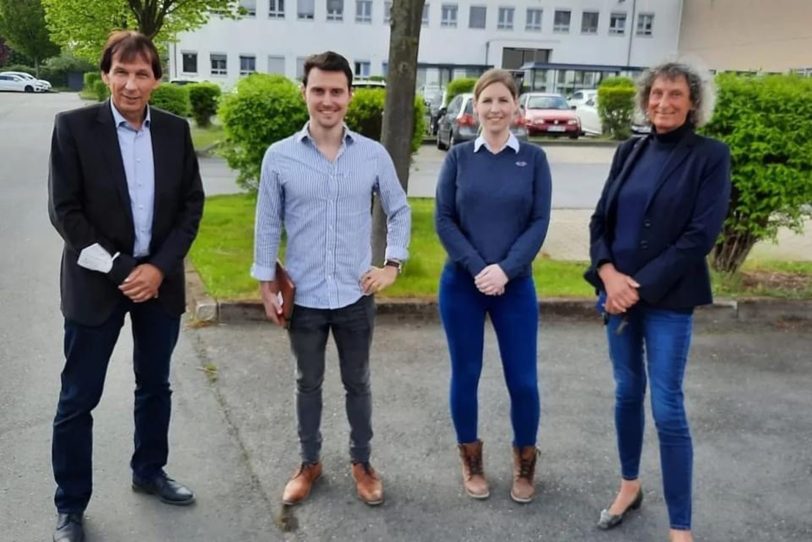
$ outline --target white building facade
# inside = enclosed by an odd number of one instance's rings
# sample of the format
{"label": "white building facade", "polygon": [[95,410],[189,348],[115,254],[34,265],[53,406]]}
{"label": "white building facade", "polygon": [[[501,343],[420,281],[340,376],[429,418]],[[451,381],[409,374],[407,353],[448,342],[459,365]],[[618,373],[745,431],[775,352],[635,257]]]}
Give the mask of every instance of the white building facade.
{"label": "white building facade", "polygon": [[[636,71],[677,53],[682,5],[682,0],[428,0],[424,12],[418,60],[418,85],[445,85],[449,80],[463,76],[475,76],[491,66],[525,70],[535,89],[564,92],[596,86],[601,76]],[[279,73],[291,78],[301,78],[304,59],[314,53],[332,49],[348,58],[358,77],[386,76],[389,40],[389,0],[240,0],[247,14],[236,21],[214,17],[199,30],[181,34],[177,43],[170,45],[169,78],[216,82],[229,89],[242,76],[252,72]]]}

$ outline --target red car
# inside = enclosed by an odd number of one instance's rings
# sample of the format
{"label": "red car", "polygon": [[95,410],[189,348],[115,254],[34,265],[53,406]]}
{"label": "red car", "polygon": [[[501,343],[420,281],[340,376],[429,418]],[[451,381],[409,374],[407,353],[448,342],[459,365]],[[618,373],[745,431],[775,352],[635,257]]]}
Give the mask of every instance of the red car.
{"label": "red car", "polygon": [[523,113],[527,130],[529,135],[542,134],[552,136],[566,136],[576,140],[581,134],[581,127],[580,122],[575,112],[568,104],[564,97],[558,94],[540,93],[527,93],[520,96],[519,103]]}

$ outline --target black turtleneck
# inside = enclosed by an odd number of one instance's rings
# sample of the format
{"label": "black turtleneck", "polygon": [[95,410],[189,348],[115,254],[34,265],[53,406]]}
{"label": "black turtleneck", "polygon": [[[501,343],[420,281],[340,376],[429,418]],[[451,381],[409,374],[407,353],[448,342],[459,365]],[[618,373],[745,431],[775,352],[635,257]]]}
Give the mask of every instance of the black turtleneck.
{"label": "black turtleneck", "polygon": [[639,268],[637,256],[640,250],[638,246],[640,234],[645,216],[645,206],[652,195],[656,182],[671,153],[682,138],[694,129],[688,122],[676,130],[660,134],[653,132],[621,188],[618,195],[616,220],[612,246],[613,264],[619,271],[632,276]]}

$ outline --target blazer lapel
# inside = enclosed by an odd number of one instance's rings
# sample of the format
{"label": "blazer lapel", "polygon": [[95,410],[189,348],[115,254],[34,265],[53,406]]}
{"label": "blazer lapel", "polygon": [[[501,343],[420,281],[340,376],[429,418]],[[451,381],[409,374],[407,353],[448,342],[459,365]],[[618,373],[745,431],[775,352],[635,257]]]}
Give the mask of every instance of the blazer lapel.
{"label": "blazer lapel", "polygon": [[116,186],[122,206],[131,226],[134,232],[134,225],[131,202],[120,148],[118,140],[117,130],[111,108],[110,100],[108,100],[100,106],[97,118],[98,123],[97,142],[108,165],[112,181]]}
{"label": "blazer lapel", "polygon": [[172,170],[169,166],[173,158],[172,148],[173,142],[170,134],[162,122],[164,116],[151,107],[150,115],[151,119],[150,124],[150,136],[152,144],[154,179],[153,230],[154,231],[162,209],[160,203],[162,199],[161,194],[169,187],[169,183],[173,181],[168,173]]}
{"label": "blazer lapel", "polygon": [[611,188],[607,198],[607,203],[606,207],[607,213],[613,208],[613,204],[623,183],[634,165],[639,155],[648,143],[648,135],[647,138],[641,140],[635,143],[632,149],[626,157],[622,168]]}
{"label": "blazer lapel", "polygon": [[650,193],[644,209],[647,209],[656,195],[670,176],[687,158],[693,145],[695,137],[693,133],[689,133],[679,141],[664,165],[660,175],[654,188]]}

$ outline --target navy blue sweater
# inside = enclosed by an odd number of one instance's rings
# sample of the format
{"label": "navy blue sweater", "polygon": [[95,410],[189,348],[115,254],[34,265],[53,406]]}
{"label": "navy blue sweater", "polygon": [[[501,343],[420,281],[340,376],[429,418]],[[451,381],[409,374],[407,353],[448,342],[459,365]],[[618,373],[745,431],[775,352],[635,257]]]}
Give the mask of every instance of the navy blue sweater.
{"label": "navy blue sweater", "polygon": [[518,152],[507,146],[495,156],[484,145],[475,154],[473,141],[452,148],[446,156],[437,184],[435,217],[437,233],[451,261],[463,267],[474,277],[486,266],[496,262],[510,279],[531,275],[531,264],[541,247],[549,225],[551,201],[551,179],[549,167],[545,154],[537,145],[521,143]]}

